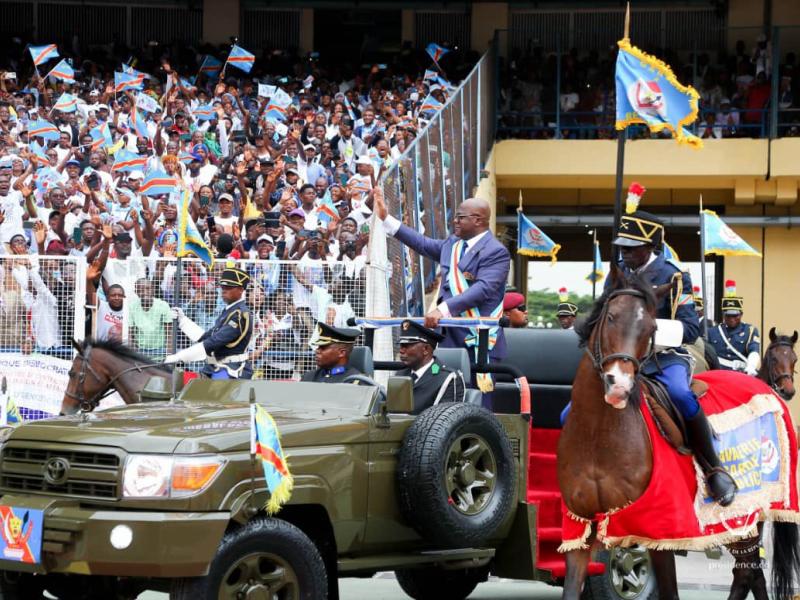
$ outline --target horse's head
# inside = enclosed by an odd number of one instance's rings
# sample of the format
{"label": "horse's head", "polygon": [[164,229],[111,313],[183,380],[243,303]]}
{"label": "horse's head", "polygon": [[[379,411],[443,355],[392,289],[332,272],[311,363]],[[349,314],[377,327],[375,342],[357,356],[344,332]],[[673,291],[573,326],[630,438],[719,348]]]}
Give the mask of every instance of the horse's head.
{"label": "horse's head", "polygon": [[92,344],[86,341],[82,343],[72,340],[72,344],[76,353],[69,371],[69,380],[62,402],[60,414],[65,415],[71,415],[76,413],[80,410],[92,410],[97,404],[101,395],[108,389],[111,377],[98,365],[93,363],[92,350]]}
{"label": "horse's head", "polygon": [[655,313],[657,300],[650,288],[636,277],[627,278],[615,265],[611,270],[611,284],[596,304],[591,315],[579,329],[579,333],[596,370],[603,382],[605,390],[604,399],[611,407],[624,410],[636,386],[636,381],[641,365],[650,355],[656,327]]}
{"label": "horse's head", "polygon": [[769,333],[770,344],[764,355],[764,361],[759,376],[765,381],[786,401],[791,400],[795,393],[794,376],[797,359],[794,347],[798,339],[798,332],[794,331],[792,336],[778,334],[773,326]]}

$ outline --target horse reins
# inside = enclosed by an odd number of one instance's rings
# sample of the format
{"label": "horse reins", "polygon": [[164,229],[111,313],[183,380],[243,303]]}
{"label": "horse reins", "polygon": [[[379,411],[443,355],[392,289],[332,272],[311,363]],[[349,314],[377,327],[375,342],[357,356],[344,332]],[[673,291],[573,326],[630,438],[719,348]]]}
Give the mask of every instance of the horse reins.
{"label": "horse reins", "polygon": [[781,373],[776,376],[773,370],[775,360],[772,355],[771,351],[775,348],[783,346],[788,348],[793,351],[794,347],[792,343],[785,341],[776,341],[769,345],[765,354],[765,361],[769,378],[768,385],[777,392],[781,392],[779,385],[783,379],[789,379],[790,381],[794,381],[794,373]]}
{"label": "horse reins", "polygon": [[113,384],[126,374],[133,371],[137,371],[141,373],[146,369],[157,367],[162,367],[167,363],[141,364],[137,364],[121,371],[111,378],[100,390],[87,400],[84,393],[84,386],[87,371],[92,375],[97,382],[102,383],[101,377],[89,363],[92,348],[90,345],[85,351],[78,354],[81,359],[81,367],[78,377],[78,394],[65,391],[66,396],[78,402],[81,411],[88,412],[94,410],[102,399],[106,398],[114,392]]}
{"label": "horse reins", "polygon": [[653,333],[646,353],[642,358],[638,358],[628,353],[618,352],[610,354],[604,356],[602,352],[602,330],[605,324],[611,301],[615,298],[621,296],[632,296],[646,301],[647,297],[644,293],[638,290],[630,288],[613,291],[609,296],[604,306],[600,315],[595,333],[595,340],[594,347],[591,351],[587,346],[585,350],[597,372],[602,376],[604,365],[613,360],[621,360],[631,363],[634,368],[634,376],[638,376],[642,364],[651,358],[654,354],[655,342],[655,332]]}

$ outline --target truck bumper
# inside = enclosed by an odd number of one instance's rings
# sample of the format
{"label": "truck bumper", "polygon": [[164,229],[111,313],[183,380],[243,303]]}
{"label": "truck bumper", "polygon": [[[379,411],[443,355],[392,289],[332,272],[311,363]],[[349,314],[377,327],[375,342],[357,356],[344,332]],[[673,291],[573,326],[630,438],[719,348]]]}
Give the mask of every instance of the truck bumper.
{"label": "truck bumper", "polygon": [[[230,520],[230,512],[195,513],[185,512],[155,512],[115,510],[81,507],[77,501],[25,496],[5,495],[0,500],[0,505],[44,511],[44,520],[40,563],[28,564],[0,558],[0,570],[36,573],[63,573],[133,577],[188,577],[205,575]],[[112,531],[120,526],[125,526],[116,531],[117,546],[121,545],[119,540],[130,541],[124,548],[112,545]]]}

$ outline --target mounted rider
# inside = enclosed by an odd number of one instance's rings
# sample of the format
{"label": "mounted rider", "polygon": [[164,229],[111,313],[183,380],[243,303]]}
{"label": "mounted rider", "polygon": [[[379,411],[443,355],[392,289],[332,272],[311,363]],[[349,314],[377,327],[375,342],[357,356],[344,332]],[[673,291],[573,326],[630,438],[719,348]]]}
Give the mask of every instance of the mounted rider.
{"label": "mounted rider", "polygon": [[184,314],[179,307],[172,310],[182,332],[195,343],[191,346],[167,357],[165,363],[206,361],[206,365],[200,373],[212,379],[250,379],[252,375],[248,349],[253,331],[253,321],[251,313],[243,295],[251,277],[244,271],[234,267],[228,267],[223,270],[219,280],[222,298],[226,305],[211,328],[205,331]]}
{"label": "mounted rider", "polygon": [[709,329],[708,336],[709,343],[713,345],[722,369],[740,371],[755,376],[761,364],[759,331],[755,326],[742,322],[743,306],[744,302],[743,297],[736,294],[736,283],[732,280],[727,280],[725,285],[726,291],[722,301],[721,308],[724,321],[717,326]]}
{"label": "mounted rider", "polygon": [[[619,249],[622,257],[619,267],[626,276],[636,274],[656,288],[669,286],[667,293],[657,299],[657,318],[678,321],[683,325],[683,345],[694,343],[701,331],[692,298],[693,287],[690,276],[676,261],[663,256],[664,234],[664,223],[654,215],[637,209],[645,189],[636,182],[630,186],[626,207],[626,214],[622,216],[613,244]],[[656,351],[653,358],[641,364],[641,373],[660,382],[665,388],[686,422],[688,437],[687,441],[706,476],[706,482],[711,496],[722,506],[727,506],[733,501],[737,488],[733,478],[723,469],[712,442],[713,433],[707,418],[690,386],[693,359],[684,347]],[[611,283],[608,277],[606,287]]]}
{"label": "mounted rider", "polygon": [[569,330],[574,330],[574,326],[578,312],[578,306],[571,302],[568,291],[566,287],[559,288],[559,302],[556,314],[557,318],[562,329]]}

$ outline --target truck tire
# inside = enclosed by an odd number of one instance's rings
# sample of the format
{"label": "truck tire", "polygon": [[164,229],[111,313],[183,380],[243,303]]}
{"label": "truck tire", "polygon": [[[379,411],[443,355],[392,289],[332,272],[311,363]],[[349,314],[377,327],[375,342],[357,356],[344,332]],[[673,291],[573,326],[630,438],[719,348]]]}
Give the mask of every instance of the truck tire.
{"label": "truck tire", "polygon": [[0,571],[0,600],[39,600],[44,598],[44,591],[42,583],[43,579],[42,577],[15,572],[10,572]]}
{"label": "truck tire", "polygon": [[582,595],[582,600],[655,600],[658,596],[657,586],[648,551],[644,547],[636,545],[626,548],[615,547],[597,552],[594,561],[605,563],[605,573],[587,578]]}
{"label": "truck tire", "polygon": [[406,594],[416,600],[465,600],[480,583],[487,580],[488,573],[486,569],[469,569],[447,570],[436,568],[422,568],[420,569],[397,570],[396,575],[399,585]]}
{"label": "truck tire", "polygon": [[492,413],[478,406],[461,403],[446,403],[429,408],[419,415],[406,433],[399,455],[397,474],[400,509],[406,521],[424,538],[440,547],[477,547],[494,537],[512,510],[516,496],[517,474],[510,443],[503,427]]}
{"label": "truck tire", "polygon": [[179,579],[174,582],[170,594],[170,600],[217,600],[221,597],[231,598],[256,596],[273,597],[290,600],[327,600],[327,577],[323,559],[313,542],[297,527],[287,522],[273,518],[262,518],[250,522],[238,529],[231,531],[225,535],[205,577]]}

